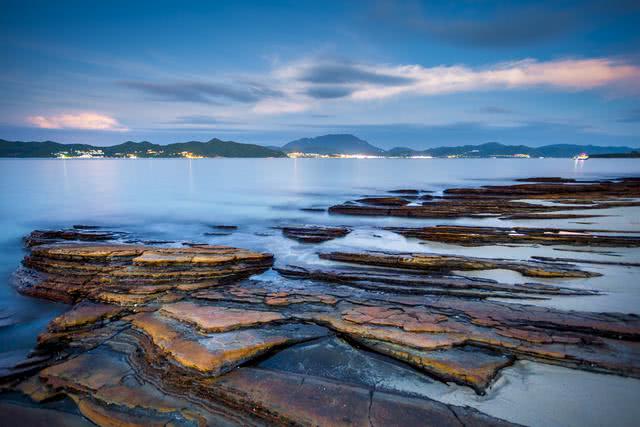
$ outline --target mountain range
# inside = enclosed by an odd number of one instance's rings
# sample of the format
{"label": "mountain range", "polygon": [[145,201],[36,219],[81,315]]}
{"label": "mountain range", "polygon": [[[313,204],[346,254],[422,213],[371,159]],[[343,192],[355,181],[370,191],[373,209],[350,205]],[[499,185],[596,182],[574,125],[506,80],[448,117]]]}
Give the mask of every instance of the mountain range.
{"label": "mountain range", "polygon": [[146,141],[140,142],[128,141],[124,143],[112,146],[104,147],[85,144],[63,144],[51,141],[35,142],[24,142],[0,140],[0,157],[55,157],[61,153],[65,153],[69,155],[94,154],[101,151],[103,157],[126,157],[131,154],[140,157],[184,157],[186,152],[193,156],[211,157],[286,157],[286,154],[279,150],[275,150],[259,145],[238,143],[231,141],[223,141],[215,138],[206,142],[194,141],[176,143],[165,145],[154,144]]}
{"label": "mountain range", "polygon": [[296,140],[284,145],[281,149],[288,153],[295,152],[321,154],[354,154],[377,155],[389,157],[404,157],[421,156],[444,157],[450,156],[473,157],[489,157],[512,156],[519,154],[525,154],[531,157],[558,157],[563,158],[572,157],[582,152],[590,154],[610,154],[629,153],[635,149],[624,146],[604,146],[565,144],[555,144],[538,147],[530,147],[522,145],[506,145],[495,142],[490,142],[478,145],[450,146],[445,146],[421,150],[417,150],[405,147],[397,147],[387,150],[376,147],[353,135],[345,134],[336,134]]}
{"label": "mountain range", "polygon": [[225,141],[215,138],[206,142],[192,141],[161,145],[145,141],[141,142],[128,141],[114,146],[104,147],[85,144],[64,144],[52,141],[32,142],[8,141],[0,139],[0,157],[56,157],[61,155],[78,156],[85,154],[108,157],[183,157],[187,156],[218,157],[286,157],[288,153],[299,153],[325,155],[351,155],[358,154],[391,157],[410,157],[421,156],[444,157],[450,156],[463,157],[495,157],[521,155],[527,155],[531,157],[554,157],[563,158],[572,157],[581,152],[585,152],[592,156],[610,155],[609,157],[620,157],[638,149],[624,146],[604,146],[565,144],[555,144],[538,147],[530,147],[522,145],[505,145],[494,141],[478,145],[448,146],[419,150],[403,147],[397,147],[387,150],[376,147],[364,140],[349,134],[332,134],[292,141],[281,147],[267,147],[259,145]]}

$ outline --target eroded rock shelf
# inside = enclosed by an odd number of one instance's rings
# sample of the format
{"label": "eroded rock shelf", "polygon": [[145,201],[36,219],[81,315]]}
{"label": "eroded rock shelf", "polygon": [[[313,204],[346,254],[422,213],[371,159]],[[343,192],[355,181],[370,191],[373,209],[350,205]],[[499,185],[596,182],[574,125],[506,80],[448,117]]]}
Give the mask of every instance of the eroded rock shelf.
{"label": "eroded rock shelf", "polygon": [[[0,373],[0,387],[28,396],[34,404],[69,397],[86,418],[99,425],[201,425],[425,425],[512,425],[480,411],[332,375],[271,368],[265,361],[305,346],[336,341],[357,354],[371,354],[427,381],[465,386],[480,394],[490,393],[497,378],[520,359],[640,379],[640,317],[632,314],[558,310],[530,303],[547,298],[596,298],[607,289],[590,289],[588,279],[601,275],[574,258],[533,257],[527,260],[484,258],[432,253],[410,253],[355,250],[324,250],[308,245],[310,264],[282,265],[271,253],[203,244],[174,247],[123,243],[126,233],[79,227],[65,230],[35,231],[25,241],[29,252],[13,279],[22,294],[71,304],[70,309],[50,322],[28,357],[5,362]],[[411,216],[489,214],[496,215],[553,215],[555,207],[527,204],[524,199],[557,199],[574,208],[607,204],[628,206],[638,194],[636,179],[583,183],[554,178],[536,178],[517,185],[448,190],[440,197],[424,190],[401,189],[384,196],[370,196],[346,205],[349,213],[373,209],[376,215]],[[386,228],[407,237],[464,246],[508,244],[627,248],[639,246],[637,237],[606,230],[440,226]],[[292,226],[281,229],[285,236],[306,243],[320,243],[346,236],[353,228],[322,226]],[[508,283],[464,276],[466,271],[505,269],[534,280],[526,283]],[[258,279],[250,278],[272,269]],[[12,318],[2,313],[0,321]]]}

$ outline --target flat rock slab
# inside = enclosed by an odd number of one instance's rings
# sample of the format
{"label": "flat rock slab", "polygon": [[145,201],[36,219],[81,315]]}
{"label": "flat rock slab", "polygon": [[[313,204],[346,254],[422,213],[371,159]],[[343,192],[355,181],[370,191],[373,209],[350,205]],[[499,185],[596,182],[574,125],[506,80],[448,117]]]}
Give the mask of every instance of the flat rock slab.
{"label": "flat rock slab", "polygon": [[450,272],[454,270],[480,270],[503,269],[515,271],[524,276],[546,278],[584,278],[601,276],[597,273],[581,270],[570,264],[563,264],[499,259],[479,258],[451,255],[419,253],[355,252],[330,252],[319,254],[320,258],[330,260],[358,264],[434,272]]}
{"label": "flat rock slab", "polygon": [[256,411],[271,414],[275,420],[294,420],[301,425],[338,425],[351,426],[396,425],[400,419],[403,426],[418,426],[431,425],[435,426],[492,425],[512,425],[501,420],[480,413],[470,408],[455,407],[427,399],[411,398],[383,392],[378,392],[359,387],[337,383],[328,380],[289,373],[285,374],[266,370],[254,369],[241,369],[221,378],[215,386],[228,399],[234,399],[241,402],[245,405],[249,402],[255,405]]}
{"label": "flat rock slab", "polygon": [[305,243],[319,243],[335,239],[336,238],[343,237],[350,233],[350,229],[343,227],[311,226],[304,226],[296,227],[290,226],[288,227],[282,227],[282,232],[284,236]]}
{"label": "flat rock slab", "polygon": [[221,332],[278,321],[286,319],[282,314],[270,311],[261,311],[202,305],[184,301],[162,306],[161,311],[164,314],[181,321],[194,324],[198,329],[204,332]]}
{"label": "flat rock slab", "polygon": [[609,235],[601,233],[625,233],[611,230],[559,229],[513,227],[509,228],[501,227],[439,226],[415,228],[401,227],[387,227],[386,230],[392,231],[407,237],[417,238],[423,240],[470,246],[480,246],[500,244],[530,244],[553,245],[588,246],[623,247],[640,247],[640,237],[632,235]]}

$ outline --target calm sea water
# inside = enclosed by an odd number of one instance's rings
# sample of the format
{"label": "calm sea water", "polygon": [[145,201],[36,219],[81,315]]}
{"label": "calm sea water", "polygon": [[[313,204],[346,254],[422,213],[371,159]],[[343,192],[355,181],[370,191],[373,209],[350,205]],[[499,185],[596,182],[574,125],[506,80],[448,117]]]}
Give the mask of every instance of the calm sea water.
{"label": "calm sea water", "polygon": [[[426,245],[377,229],[380,225],[399,224],[412,225],[446,223],[509,225],[497,219],[420,220],[335,216],[322,212],[304,212],[302,208],[325,207],[361,196],[401,188],[416,188],[439,191],[451,187],[509,183],[516,178],[536,176],[557,176],[586,179],[640,176],[640,160],[594,159],[577,163],[568,159],[201,159],[71,160],[42,159],[0,159],[0,318],[13,315],[0,330],[0,352],[26,353],[34,344],[36,336],[52,317],[65,310],[65,306],[19,296],[8,283],[24,254],[21,238],[34,229],[69,227],[74,224],[98,225],[125,230],[140,238],[227,244],[273,252],[278,262],[317,262],[318,245],[304,245],[282,238],[274,226],[292,223],[353,225],[356,229],[347,238],[325,243],[322,247],[425,251],[485,256],[525,258],[531,255],[600,257],[596,255],[554,252],[549,248],[462,248],[444,245]],[[489,413],[523,423],[542,425],[599,425],[613,416],[624,423],[640,416],[636,403],[640,390],[640,381],[526,362],[508,370],[486,397],[480,398],[460,387],[436,385],[431,389],[419,391],[438,399],[474,406]],[[601,278],[566,282],[568,286],[599,288],[608,292],[604,296],[549,300],[537,303],[560,308],[599,311],[640,312],[640,288],[632,268],[588,267],[606,274]],[[587,220],[593,225],[578,225],[569,221],[518,221],[518,225],[611,228],[622,230],[640,230],[640,211],[636,207],[607,211],[612,216]],[[228,236],[204,236],[210,225],[237,225],[240,229]],[[526,281],[517,274],[498,271],[478,274],[507,281]],[[620,250],[625,260],[640,260],[639,250]],[[263,280],[273,280],[275,273],[265,273]]]}

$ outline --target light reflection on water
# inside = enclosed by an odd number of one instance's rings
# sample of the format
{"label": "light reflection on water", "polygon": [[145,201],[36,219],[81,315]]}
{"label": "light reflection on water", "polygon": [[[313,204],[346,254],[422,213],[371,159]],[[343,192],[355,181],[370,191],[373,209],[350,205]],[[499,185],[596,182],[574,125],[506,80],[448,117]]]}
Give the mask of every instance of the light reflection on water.
{"label": "light reflection on water", "polygon": [[[524,259],[532,255],[631,261],[640,261],[638,249],[615,250],[621,257],[613,258],[596,254],[556,251],[549,247],[520,247],[468,248],[432,243],[426,244],[378,229],[383,226],[453,224],[499,226],[528,226],[640,230],[639,208],[618,208],[607,211],[608,217],[580,220],[518,221],[506,222],[494,218],[438,220],[341,216],[299,210],[310,207],[325,207],[365,195],[401,188],[414,188],[439,191],[449,187],[506,184],[516,177],[547,176],[587,179],[640,175],[640,163],[636,160],[593,159],[576,165],[571,159],[435,159],[423,160],[381,159],[206,159],[68,160],[0,159],[0,306],[18,313],[19,324],[0,329],[0,351],[29,349],[50,318],[64,310],[65,306],[22,297],[6,284],[25,253],[20,239],[34,229],[67,227],[73,224],[95,224],[126,229],[143,238],[219,243],[273,252],[278,263],[328,263],[317,258],[317,251],[335,249],[368,249],[429,252]],[[506,371],[497,385],[481,400],[461,387],[437,387],[425,393],[448,401],[475,406],[487,412],[521,422],[538,424],[599,425],[617,412],[640,417],[640,408],[628,404],[640,394],[640,381],[528,363]],[[605,296],[562,298],[531,302],[557,308],[599,311],[640,312],[640,288],[634,279],[637,269],[585,264],[581,267],[603,273],[604,277],[563,282],[563,285],[606,290]],[[289,223],[340,224],[356,227],[348,237],[318,245],[304,245],[284,238],[272,227]],[[511,282],[537,281],[509,271],[475,272],[479,276]],[[239,225],[239,230],[227,236],[203,236],[212,224]],[[539,411],[556,411],[536,420]],[[265,273],[264,280],[278,277],[275,273]]]}

